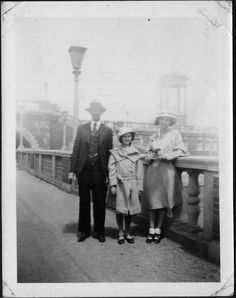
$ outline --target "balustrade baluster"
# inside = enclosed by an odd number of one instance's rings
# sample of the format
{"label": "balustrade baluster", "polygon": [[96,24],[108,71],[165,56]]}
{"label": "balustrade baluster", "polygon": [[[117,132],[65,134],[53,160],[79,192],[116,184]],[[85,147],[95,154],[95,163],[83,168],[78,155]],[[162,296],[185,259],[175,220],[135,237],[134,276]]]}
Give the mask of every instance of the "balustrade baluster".
{"label": "balustrade baluster", "polygon": [[30,169],[33,170],[34,170],[34,158],[35,154],[33,152],[31,155],[30,165]]}
{"label": "balustrade baluster", "polygon": [[[173,215],[173,217],[171,221],[171,225],[175,226],[179,226],[183,224],[183,220],[182,222],[181,218],[183,206],[182,203],[181,205],[175,206],[172,211]],[[181,180],[182,169],[178,168],[177,167],[176,171],[179,178]]]}
{"label": "balustrade baluster", "polygon": [[65,188],[70,192],[72,191],[72,183],[73,183],[71,179],[68,179],[68,175],[70,170],[70,158],[68,157],[63,157],[62,160],[62,186],[63,184]]}
{"label": "balustrade baluster", "polygon": [[29,154],[27,151],[26,156],[26,169],[29,170]]}
{"label": "balustrade baluster", "polygon": [[38,171],[41,176],[42,173],[42,155],[40,154],[38,154]]}
{"label": "balustrade baluster", "polygon": [[199,195],[200,191],[198,179],[199,174],[199,170],[192,169],[194,170],[189,170],[187,171],[189,175],[189,182],[187,191],[188,195],[187,202],[187,210],[188,222],[186,227],[187,227],[188,232],[192,233],[196,233],[201,231],[202,229],[198,224],[198,220],[200,212],[200,205],[199,207],[200,200]]}
{"label": "balustrade baluster", "polygon": [[34,162],[34,169],[33,167],[35,174],[37,171],[37,156],[36,158],[37,154],[35,154],[37,153],[33,154]]}
{"label": "balustrade baluster", "polygon": [[23,153],[21,151],[20,158],[20,164],[22,168],[23,166]]}
{"label": "balustrade baluster", "polygon": [[213,231],[214,203],[214,176],[216,173],[206,171],[204,177],[204,185],[205,183],[204,190],[204,216],[203,221],[204,227],[204,231],[203,236],[205,240],[207,240],[211,241],[213,238]]}
{"label": "balustrade baluster", "polygon": [[57,156],[53,155],[50,157],[52,158],[51,171],[52,175],[52,179],[55,180],[56,174],[56,157]]}

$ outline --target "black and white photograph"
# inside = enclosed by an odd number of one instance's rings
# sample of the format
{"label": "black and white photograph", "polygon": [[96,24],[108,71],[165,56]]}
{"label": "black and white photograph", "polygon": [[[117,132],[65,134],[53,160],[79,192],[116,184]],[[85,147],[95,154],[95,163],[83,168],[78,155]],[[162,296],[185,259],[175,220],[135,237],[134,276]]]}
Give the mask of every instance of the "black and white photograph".
{"label": "black and white photograph", "polygon": [[234,292],[233,170],[232,79],[232,1],[24,1],[12,2],[2,1],[2,8],[2,148],[2,273],[3,297],[122,297],[231,296]]}

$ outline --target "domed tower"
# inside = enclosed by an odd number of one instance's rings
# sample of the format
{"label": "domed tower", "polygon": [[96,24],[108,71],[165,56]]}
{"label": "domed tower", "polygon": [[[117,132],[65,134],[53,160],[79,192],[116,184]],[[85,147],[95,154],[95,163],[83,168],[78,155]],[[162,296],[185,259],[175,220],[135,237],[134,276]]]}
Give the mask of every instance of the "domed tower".
{"label": "domed tower", "polygon": [[173,113],[177,116],[177,124],[182,125],[187,125],[187,119],[186,98],[187,82],[188,78],[184,75],[173,72],[169,74],[161,76],[159,79],[160,87],[160,102],[159,106],[161,111],[169,111]]}

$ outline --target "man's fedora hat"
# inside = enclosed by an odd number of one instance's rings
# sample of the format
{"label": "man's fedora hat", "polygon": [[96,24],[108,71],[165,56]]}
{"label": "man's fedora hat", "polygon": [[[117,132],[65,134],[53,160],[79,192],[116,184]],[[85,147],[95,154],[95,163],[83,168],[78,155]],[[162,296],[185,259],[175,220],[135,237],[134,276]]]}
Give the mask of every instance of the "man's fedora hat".
{"label": "man's fedora hat", "polygon": [[169,118],[171,123],[169,124],[172,125],[176,123],[176,116],[173,114],[169,112],[160,112],[156,118],[155,121],[155,125],[158,125],[159,123],[159,119],[164,117],[168,117]]}
{"label": "man's fedora hat", "polygon": [[88,108],[85,109],[90,112],[93,111],[97,111],[103,113],[105,110],[106,112],[106,110],[100,102],[95,101],[91,102]]}

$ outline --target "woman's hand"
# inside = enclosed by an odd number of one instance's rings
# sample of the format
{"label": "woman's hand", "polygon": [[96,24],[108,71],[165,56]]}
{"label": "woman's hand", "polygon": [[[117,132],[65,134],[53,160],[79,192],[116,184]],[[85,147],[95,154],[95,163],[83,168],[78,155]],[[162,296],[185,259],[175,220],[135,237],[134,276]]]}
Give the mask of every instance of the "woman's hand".
{"label": "woman's hand", "polygon": [[145,159],[147,162],[151,161],[155,159],[157,159],[157,154],[151,151],[147,152],[145,155]]}
{"label": "woman's hand", "polygon": [[158,155],[159,159],[163,160],[167,160],[167,155],[165,153],[161,152],[160,151]]}
{"label": "woman's hand", "polygon": [[116,186],[111,186],[110,190],[112,195],[115,196],[116,194]]}

